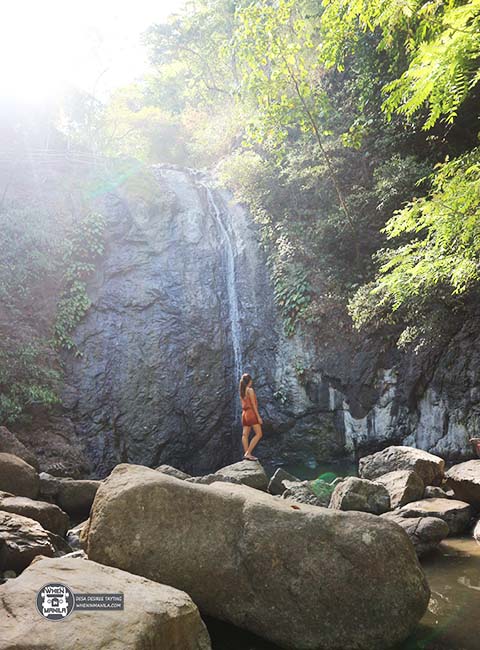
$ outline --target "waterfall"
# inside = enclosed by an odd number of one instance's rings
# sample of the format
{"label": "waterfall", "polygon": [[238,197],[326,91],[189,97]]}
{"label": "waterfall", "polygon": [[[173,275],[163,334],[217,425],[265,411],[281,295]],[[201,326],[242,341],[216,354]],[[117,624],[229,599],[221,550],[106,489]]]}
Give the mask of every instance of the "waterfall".
{"label": "waterfall", "polygon": [[[241,330],[239,310],[239,303],[236,285],[234,248],[231,237],[223,221],[221,208],[208,184],[202,178],[196,182],[205,190],[209,209],[217,224],[225,244],[226,262],[226,282],[228,302],[228,307],[233,353],[234,367],[235,387],[239,380],[243,369],[243,363],[241,337]],[[235,412],[238,414],[238,400],[236,400]]]}

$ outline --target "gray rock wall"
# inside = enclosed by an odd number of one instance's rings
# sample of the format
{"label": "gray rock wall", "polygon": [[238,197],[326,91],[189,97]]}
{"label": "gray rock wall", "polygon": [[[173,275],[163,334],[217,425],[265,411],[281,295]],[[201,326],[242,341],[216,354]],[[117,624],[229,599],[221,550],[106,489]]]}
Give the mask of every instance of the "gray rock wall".
{"label": "gray rock wall", "polygon": [[[75,333],[75,340],[83,356],[65,355],[66,383],[62,400],[97,474],[103,477],[117,463],[124,461],[152,465],[167,463],[194,472],[210,471],[239,458],[241,429],[232,343],[225,242],[198,176],[186,170],[156,167],[159,196],[155,204],[123,200],[116,194],[104,198],[102,209],[108,220],[106,254],[88,290],[93,305]],[[328,421],[327,431],[333,432],[333,412],[317,413],[325,408],[311,401],[295,375],[294,362],[307,356],[300,339],[286,340],[273,301],[273,296],[256,228],[243,208],[228,205],[228,196],[213,192],[234,251],[237,296],[240,319],[243,369],[256,377],[256,390],[266,422],[266,435],[261,454],[268,459],[319,457],[324,440],[319,434],[322,418]],[[281,385],[288,395],[286,406],[273,396]]]}
{"label": "gray rock wall", "polygon": [[375,450],[392,443],[412,444],[450,458],[470,457],[468,437],[479,431],[479,371],[480,339],[473,328],[461,330],[439,351],[420,361],[394,353],[394,342],[337,337],[333,345],[315,340],[310,332],[286,339],[276,308],[257,229],[246,211],[231,202],[228,194],[211,189],[223,228],[213,214],[202,177],[191,171],[159,166],[154,170],[159,192],[154,201],[129,200],[117,193],[107,195],[100,206],[108,221],[106,254],[88,289],[93,305],[75,333],[75,339],[84,356],[65,355],[66,383],[63,397],[67,413],[98,477],[105,475],[120,461],[154,466],[165,462],[193,473],[208,472],[240,458],[240,422],[233,348],[225,230],[234,256],[236,298],[240,325],[242,369],[253,374],[266,433],[257,453],[263,461],[316,462]]}

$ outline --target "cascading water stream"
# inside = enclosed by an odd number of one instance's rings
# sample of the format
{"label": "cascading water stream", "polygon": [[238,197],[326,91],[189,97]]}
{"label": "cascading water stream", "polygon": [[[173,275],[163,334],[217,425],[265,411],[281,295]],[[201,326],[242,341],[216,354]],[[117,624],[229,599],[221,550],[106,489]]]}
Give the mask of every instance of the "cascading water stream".
{"label": "cascading water stream", "polygon": [[[236,284],[234,247],[229,233],[223,222],[221,208],[218,204],[211,189],[205,181],[197,178],[197,183],[205,190],[209,209],[215,220],[218,226],[225,244],[226,262],[226,283],[228,302],[228,308],[231,332],[234,366],[234,380],[235,384],[239,381],[243,367],[243,362],[241,336],[241,328],[239,310],[239,304]],[[238,400],[235,400],[235,415],[237,416],[239,412],[239,407]]]}

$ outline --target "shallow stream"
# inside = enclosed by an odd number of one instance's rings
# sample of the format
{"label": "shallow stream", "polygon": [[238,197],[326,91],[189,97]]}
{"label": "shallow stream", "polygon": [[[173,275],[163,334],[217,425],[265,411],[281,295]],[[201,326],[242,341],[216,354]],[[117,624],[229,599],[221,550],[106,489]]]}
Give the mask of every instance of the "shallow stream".
{"label": "shallow stream", "polygon": [[[431,588],[431,597],[428,609],[413,635],[394,650],[480,650],[480,545],[471,537],[445,539],[436,552],[421,560]],[[212,639],[213,650],[277,650],[278,647],[232,626],[215,621],[206,620]],[[311,479],[323,474],[332,472],[338,475],[348,475],[355,474],[355,467],[347,463],[317,467],[285,466],[286,470],[303,479]]]}

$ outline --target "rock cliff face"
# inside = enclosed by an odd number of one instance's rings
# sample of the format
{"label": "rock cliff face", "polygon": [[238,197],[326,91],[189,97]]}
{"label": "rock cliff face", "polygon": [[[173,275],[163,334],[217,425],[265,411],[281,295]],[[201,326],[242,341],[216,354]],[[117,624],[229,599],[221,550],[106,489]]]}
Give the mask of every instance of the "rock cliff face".
{"label": "rock cliff face", "polygon": [[250,372],[256,380],[255,385],[265,422],[265,437],[258,451],[263,461],[315,462],[377,449],[390,443],[414,444],[449,458],[469,457],[468,437],[478,430],[480,419],[480,336],[466,324],[426,366],[392,352],[392,345],[369,341],[342,342],[326,352],[307,334],[286,339],[273,302],[273,294],[256,227],[241,206],[231,204],[228,196],[214,189],[206,178],[192,171],[160,166],[154,169],[158,192],[154,201],[128,200],[116,192],[103,198],[101,208],[108,221],[106,254],[88,289],[93,305],[74,334],[83,357],[65,356],[66,382],[63,398],[67,412],[98,476],[105,476],[116,463],[129,462],[156,466],[164,462],[194,473],[211,471],[240,457],[240,428],[237,386],[240,372]]}
{"label": "rock cliff face", "polygon": [[[268,423],[264,456],[271,458],[286,456],[301,458],[326,456],[321,449],[327,439],[319,434],[325,430],[335,434],[332,411],[310,399],[294,373],[295,361],[307,358],[299,340],[286,340],[274,306],[271,288],[256,229],[241,207],[228,205],[228,198],[210,188],[203,177],[190,171],[158,167],[154,171],[159,188],[155,203],[129,202],[113,194],[104,199],[102,209],[108,220],[107,248],[103,263],[88,288],[93,305],[74,335],[83,357],[65,357],[67,379],[63,401],[98,475],[105,475],[116,463],[124,461],[153,465],[168,463],[193,472],[209,471],[238,458],[240,433],[237,385],[240,372],[248,371],[255,377],[258,396]],[[285,408],[273,394],[281,387],[289,393],[289,403]],[[341,454],[342,440],[340,435],[333,455]]]}
{"label": "rock cliff face", "polygon": [[381,365],[382,355],[371,355],[378,365],[369,377],[363,377],[363,384],[371,387],[371,393],[365,403],[360,405],[352,400],[356,408],[348,407],[348,391],[352,389],[352,379],[358,377],[362,381],[355,364],[351,367],[344,419],[346,448],[362,453],[379,449],[389,444],[401,444],[414,446],[431,452],[451,461],[473,457],[469,441],[480,429],[480,336],[478,332],[478,315],[474,312],[465,322],[460,318],[449,323],[440,340],[432,342],[425,350],[411,351],[407,354],[391,353],[383,358],[385,365]]}

